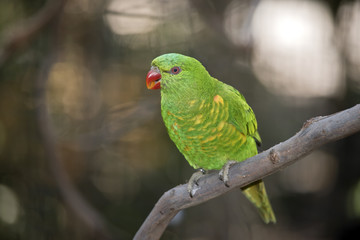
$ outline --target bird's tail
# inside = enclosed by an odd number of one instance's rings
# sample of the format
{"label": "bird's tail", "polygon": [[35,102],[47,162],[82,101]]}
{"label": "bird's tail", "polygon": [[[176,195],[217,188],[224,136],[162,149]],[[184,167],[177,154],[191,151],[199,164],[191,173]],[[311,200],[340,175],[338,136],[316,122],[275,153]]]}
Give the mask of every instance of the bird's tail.
{"label": "bird's tail", "polygon": [[241,189],[246,197],[254,204],[258,211],[261,217],[265,223],[276,223],[276,219],[270,203],[266,193],[264,182],[260,180],[242,188]]}

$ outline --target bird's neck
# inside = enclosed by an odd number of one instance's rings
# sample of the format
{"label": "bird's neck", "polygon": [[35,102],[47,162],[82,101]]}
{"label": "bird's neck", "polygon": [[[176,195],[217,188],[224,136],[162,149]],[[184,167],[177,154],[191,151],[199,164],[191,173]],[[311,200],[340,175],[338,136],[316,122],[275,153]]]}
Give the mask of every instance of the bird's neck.
{"label": "bird's neck", "polygon": [[212,99],[216,93],[218,87],[217,80],[211,79],[202,84],[194,84],[191,86],[187,86],[180,83],[177,83],[171,86],[167,86],[161,89],[161,104],[163,108],[172,109],[176,109],[180,111],[185,110],[189,107],[194,100],[203,100],[207,101]]}

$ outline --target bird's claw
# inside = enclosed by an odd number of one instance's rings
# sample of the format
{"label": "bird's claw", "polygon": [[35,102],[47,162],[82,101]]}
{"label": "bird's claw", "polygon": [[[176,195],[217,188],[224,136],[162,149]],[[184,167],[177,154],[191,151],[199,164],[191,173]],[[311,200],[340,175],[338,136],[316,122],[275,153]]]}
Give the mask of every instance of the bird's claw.
{"label": "bird's claw", "polygon": [[232,165],[238,162],[231,160],[229,161],[228,162],[224,164],[223,168],[220,170],[219,175],[219,179],[224,182],[224,183],[226,187],[230,187],[229,183],[228,185],[229,179],[229,170]]}
{"label": "bird's claw", "polygon": [[191,198],[195,195],[196,191],[200,189],[198,182],[199,179],[206,173],[204,169],[200,168],[198,172],[197,170],[191,177],[188,183],[187,189]]}

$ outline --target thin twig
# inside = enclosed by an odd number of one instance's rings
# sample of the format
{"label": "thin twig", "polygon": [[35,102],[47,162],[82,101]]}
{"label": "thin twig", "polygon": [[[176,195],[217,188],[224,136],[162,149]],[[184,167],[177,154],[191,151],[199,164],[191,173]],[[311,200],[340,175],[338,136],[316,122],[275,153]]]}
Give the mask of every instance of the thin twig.
{"label": "thin twig", "polygon": [[307,155],[315,149],[327,143],[341,139],[360,131],[360,103],[356,106],[333,115],[321,118],[315,118],[308,120],[301,130],[295,135],[286,141],[275,146],[245,161],[235,164],[230,168],[229,175],[229,182],[230,187],[225,187],[224,183],[220,181],[217,172],[207,175],[200,179],[199,184],[200,187],[191,199],[188,193],[186,184],[175,187],[164,193],[136,234],[134,239],[159,239],[171,220],[180,210],[194,206],[224,194],[234,188],[242,187],[276,172],[282,169]]}

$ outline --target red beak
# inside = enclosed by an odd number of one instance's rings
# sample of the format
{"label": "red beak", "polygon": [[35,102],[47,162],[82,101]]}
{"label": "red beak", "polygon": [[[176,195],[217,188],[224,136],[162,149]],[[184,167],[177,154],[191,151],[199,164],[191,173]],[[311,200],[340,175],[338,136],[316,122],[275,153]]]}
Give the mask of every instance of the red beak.
{"label": "red beak", "polygon": [[161,74],[157,71],[157,68],[152,68],[148,73],[146,77],[146,84],[148,89],[159,89],[161,88],[160,84],[161,80]]}

